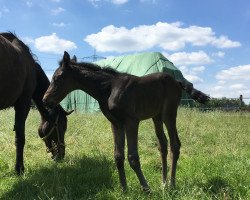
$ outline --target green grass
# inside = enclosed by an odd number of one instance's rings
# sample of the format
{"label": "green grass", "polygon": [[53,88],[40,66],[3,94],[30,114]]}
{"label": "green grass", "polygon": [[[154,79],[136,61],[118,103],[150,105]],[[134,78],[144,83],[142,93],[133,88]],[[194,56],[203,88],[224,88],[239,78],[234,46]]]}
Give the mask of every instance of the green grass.
{"label": "green grass", "polygon": [[148,195],[142,192],[135,174],[130,168],[127,159],[125,162],[128,185],[129,189],[126,193],[122,193],[119,185],[117,172],[113,159],[113,142],[110,124],[101,113],[95,114],[87,114],[73,113],[68,118],[68,130],[66,134],[66,156],[63,162],[56,163],[50,159],[50,155],[46,153],[43,141],[38,137],[37,130],[40,119],[39,113],[33,109],[30,113],[26,125],[25,166],[25,174],[19,178],[14,174],[15,152],[13,125],[15,112],[11,109],[0,112],[0,199],[14,200],[19,199],[104,199],[192,199],[250,199],[250,114],[244,113],[203,112],[181,108],[178,114],[178,130],[182,145],[177,171],[177,188],[173,190],[161,189],[161,164],[155,136],[151,120],[144,121],[140,124],[139,135],[139,152],[143,171],[152,189],[152,193]]}

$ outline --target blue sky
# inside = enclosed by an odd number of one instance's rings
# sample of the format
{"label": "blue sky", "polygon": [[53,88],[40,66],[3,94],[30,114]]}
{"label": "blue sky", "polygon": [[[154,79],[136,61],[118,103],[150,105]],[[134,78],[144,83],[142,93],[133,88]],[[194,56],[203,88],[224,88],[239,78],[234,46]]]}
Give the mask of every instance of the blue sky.
{"label": "blue sky", "polygon": [[207,1],[195,0],[73,0],[0,0],[0,32],[13,31],[28,44],[34,54],[36,54],[44,70],[45,70],[49,77],[58,66],[58,61],[62,58],[62,54],[66,49],[71,55],[75,54],[79,58],[92,55],[95,48],[98,55],[106,57],[130,54],[139,52],[152,51],[161,52],[180,69],[185,77],[192,82],[199,89],[209,94],[213,97],[239,97],[240,93],[245,97],[250,97],[250,0],[211,0]]}

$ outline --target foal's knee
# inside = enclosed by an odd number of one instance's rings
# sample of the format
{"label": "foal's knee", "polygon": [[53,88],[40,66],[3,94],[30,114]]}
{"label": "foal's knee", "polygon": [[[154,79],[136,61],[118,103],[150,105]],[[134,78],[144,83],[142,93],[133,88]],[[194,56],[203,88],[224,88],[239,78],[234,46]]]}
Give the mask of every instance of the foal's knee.
{"label": "foal's knee", "polygon": [[167,156],[168,152],[168,141],[165,135],[166,134],[157,134],[158,140],[158,149],[162,156]]}
{"label": "foal's knee", "polygon": [[136,155],[129,154],[128,156],[128,160],[130,165],[132,169],[138,169],[136,168],[140,167],[139,157],[140,156]]}
{"label": "foal's knee", "polygon": [[124,166],[124,159],[125,159],[123,155],[115,155],[114,157],[116,165],[118,169],[122,169]]}
{"label": "foal's knee", "polygon": [[161,144],[159,142],[158,147],[158,149],[162,156],[166,157],[168,153],[168,151],[167,140],[165,143]]}
{"label": "foal's knee", "polygon": [[25,144],[25,139],[23,138],[15,138],[15,146],[18,148],[23,148]]}
{"label": "foal's knee", "polygon": [[175,158],[178,159],[180,154],[180,150],[181,144],[179,141],[176,146],[175,144],[174,147],[171,148],[172,153]]}

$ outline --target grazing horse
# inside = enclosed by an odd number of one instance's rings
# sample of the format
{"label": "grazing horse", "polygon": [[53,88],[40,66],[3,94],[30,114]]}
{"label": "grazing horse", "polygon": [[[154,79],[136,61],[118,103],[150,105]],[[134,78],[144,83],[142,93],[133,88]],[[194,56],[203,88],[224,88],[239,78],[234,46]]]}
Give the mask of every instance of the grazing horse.
{"label": "grazing horse", "polygon": [[9,33],[0,33],[0,110],[13,106],[15,110],[15,121],[14,128],[15,132],[16,160],[15,169],[18,175],[24,173],[23,153],[25,142],[25,122],[31,106],[31,100],[32,98],[41,115],[41,123],[38,132],[41,138],[45,141],[48,151],[52,153],[52,158],[57,159],[63,158],[65,153],[64,140],[64,136],[67,126],[67,120],[66,116],[68,113],[63,110],[60,106],[57,106],[53,109],[47,110],[42,103],[42,98],[50,83],[44,72],[38,63],[36,63],[28,47],[13,34],[8,32]]}
{"label": "grazing horse", "polygon": [[65,52],[59,67],[54,74],[50,85],[43,98],[44,104],[52,109],[55,106],[70,92],[76,89],[80,89],[86,92],[98,101],[102,112],[111,123],[114,140],[114,156],[119,175],[120,183],[123,190],[126,190],[127,186],[124,168],[124,155],[125,135],[127,140],[128,155],[128,159],[130,166],[135,172],[144,191],[150,191],[149,187],[141,169],[138,152],[138,127],[141,120],[152,118],[154,123],[155,130],[158,141],[158,148],[161,154],[162,168],[162,180],[164,185],[166,184],[167,172],[167,157],[168,149],[167,144],[168,142],[163,130],[163,123],[166,125],[170,141],[170,148],[172,156],[170,185],[175,187],[175,181],[177,161],[179,157],[181,144],[177,132],[176,125],[177,109],[181,99],[182,89],[188,92],[191,97],[199,102],[204,103],[209,100],[209,97],[203,93],[193,88],[192,84],[189,84],[176,80],[166,73],[155,73],[141,77],[119,72],[110,68],[102,68],[94,64],[88,63],[80,63],[70,60],[69,53]]}

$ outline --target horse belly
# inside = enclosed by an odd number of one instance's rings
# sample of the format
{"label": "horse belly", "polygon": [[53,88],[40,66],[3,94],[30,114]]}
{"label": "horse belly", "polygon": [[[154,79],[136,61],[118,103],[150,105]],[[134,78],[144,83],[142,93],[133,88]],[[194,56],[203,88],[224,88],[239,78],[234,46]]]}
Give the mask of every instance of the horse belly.
{"label": "horse belly", "polygon": [[141,120],[148,119],[153,117],[157,115],[161,112],[161,108],[160,104],[153,104],[155,105],[149,104],[141,104],[138,106],[136,106],[135,111],[137,118]]}
{"label": "horse belly", "polygon": [[0,110],[3,109],[13,106],[19,97],[21,92],[19,93],[18,91],[18,93],[15,91],[2,91],[0,88],[0,93],[5,95],[1,95],[0,102]]}
{"label": "horse belly", "polygon": [[[16,80],[15,78],[11,78],[11,76],[2,77],[3,74],[1,74],[0,77],[0,92],[1,96],[0,99],[0,109],[4,109],[14,105],[14,104],[20,96],[22,93],[23,89],[23,85],[22,81],[18,78],[16,76]],[[9,78],[6,78],[7,77]]]}
{"label": "horse belly", "polygon": [[134,107],[137,118],[141,120],[151,118],[157,115],[161,112],[162,108],[163,102],[162,103],[163,97],[160,96],[162,95],[154,95],[152,92],[151,94],[153,95],[143,95],[139,97],[136,98],[135,109]]}

